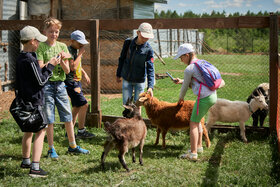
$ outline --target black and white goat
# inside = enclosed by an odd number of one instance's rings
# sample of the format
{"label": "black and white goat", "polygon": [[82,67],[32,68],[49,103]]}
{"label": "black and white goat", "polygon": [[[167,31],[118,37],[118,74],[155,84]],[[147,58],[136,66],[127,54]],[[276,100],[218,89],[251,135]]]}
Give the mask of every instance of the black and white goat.
{"label": "black and white goat", "polygon": [[[269,83],[263,83],[259,85],[258,86],[258,87],[254,89],[254,90],[251,95],[247,98],[247,102],[249,103],[253,97],[254,96],[258,96],[258,91],[264,95],[265,97],[266,103],[269,104]],[[260,125],[262,127],[263,127],[264,121],[267,115],[269,110],[267,109],[259,109],[252,114],[253,122],[253,126],[258,126],[258,121]]]}
{"label": "black and white goat", "polygon": [[104,170],[105,165],[104,163],[107,155],[111,149],[115,147],[120,151],[118,156],[119,160],[123,167],[129,172],[129,170],[126,164],[124,156],[127,151],[131,148],[133,154],[132,161],[135,162],[135,148],[140,144],[139,148],[140,150],[140,154],[139,159],[140,165],[143,165],[143,159],[142,161],[144,143],[147,132],[146,125],[139,113],[138,107],[134,104],[132,102],[133,99],[131,97],[129,104],[124,106],[128,111],[130,118],[121,118],[117,119],[114,123],[110,124],[109,122],[105,122],[104,125],[106,132],[110,135],[106,141],[104,146],[104,150],[101,157],[101,165]]}

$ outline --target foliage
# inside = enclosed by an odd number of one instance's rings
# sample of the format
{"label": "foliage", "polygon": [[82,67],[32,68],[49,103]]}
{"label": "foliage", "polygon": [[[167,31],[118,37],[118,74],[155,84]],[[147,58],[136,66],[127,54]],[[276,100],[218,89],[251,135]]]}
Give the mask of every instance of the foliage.
{"label": "foliage", "polygon": [[[269,29],[267,28],[256,28],[252,29],[198,29],[199,32],[204,32],[205,37],[203,42],[204,42],[212,49],[223,48],[223,49],[233,53],[261,52],[269,52],[269,45],[263,45],[262,41],[263,42],[268,43]],[[209,14],[208,13],[196,14],[191,11],[186,11],[184,14],[178,15],[176,11],[166,10],[168,11],[155,12],[155,18],[215,18],[226,17],[231,18],[229,17],[250,16],[269,16],[268,11],[255,13],[249,11],[243,15],[237,12],[232,14],[227,14],[224,10],[223,12],[213,11]],[[280,12],[277,11],[275,14],[280,15]],[[217,37],[219,39],[217,42]]]}

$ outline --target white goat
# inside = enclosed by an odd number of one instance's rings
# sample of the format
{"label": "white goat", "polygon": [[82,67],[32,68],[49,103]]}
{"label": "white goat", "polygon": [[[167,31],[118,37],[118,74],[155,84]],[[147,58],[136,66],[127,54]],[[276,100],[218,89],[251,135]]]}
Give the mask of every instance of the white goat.
{"label": "white goat", "polygon": [[208,133],[210,129],[213,124],[218,121],[221,122],[228,122],[230,123],[235,122],[239,122],[240,126],[240,134],[244,142],[247,142],[247,139],[245,135],[245,123],[256,110],[261,109],[265,109],[269,108],[262,93],[259,92],[259,96],[254,96],[250,102],[249,105],[247,102],[239,101],[231,101],[224,99],[218,99],[216,103],[209,109],[208,120],[206,127],[208,131]]}

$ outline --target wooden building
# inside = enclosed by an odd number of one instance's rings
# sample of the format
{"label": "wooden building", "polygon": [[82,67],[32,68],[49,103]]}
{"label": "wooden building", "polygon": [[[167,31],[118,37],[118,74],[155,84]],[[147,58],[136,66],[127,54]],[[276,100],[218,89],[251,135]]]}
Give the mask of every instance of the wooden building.
{"label": "wooden building", "polygon": [[[38,19],[42,20],[48,16],[52,16],[61,20],[77,20],[100,19],[141,19],[145,18],[150,19],[154,19],[154,7],[155,3],[167,3],[167,0],[84,0],[21,0],[0,0],[0,10],[2,19]],[[118,58],[120,54],[124,39],[132,36],[132,31],[117,32],[109,31],[100,31],[100,37],[101,83],[101,92],[121,92],[121,84],[118,84],[114,81],[118,62]],[[12,73],[14,69],[11,64],[13,64],[15,59],[11,59],[19,52],[19,37],[18,32],[13,32],[13,36],[10,37],[2,31],[3,39],[8,38],[5,40],[1,40],[2,43],[8,45],[10,40],[18,44],[13,50],[8,47],[9,50],[6,53],[7,58],[0,58],[0,65],[4,67],[5,62],[8,62],[9,73],[8,77],[9,81],[13,79]],[[83,57],[83,66],[90,76],[90,61],[89,46],[86,47],[87,52]],[[62,28],[59,40],[69,45],[69,40],[71,31],[64,31],[62,26]],[[4,68],[0,69],[0,77],[3,82],[4,80]],[[84,84],[85,92],[89,93],[89,87]],[[89,31],[82,30],[89,38]],[[9,16],[3,16],[9,13]],[[37,5],[38,11],[35,10]],[[4,52],[0,51],[0,55]],[[78,25],[75,27],[79,28]]]}

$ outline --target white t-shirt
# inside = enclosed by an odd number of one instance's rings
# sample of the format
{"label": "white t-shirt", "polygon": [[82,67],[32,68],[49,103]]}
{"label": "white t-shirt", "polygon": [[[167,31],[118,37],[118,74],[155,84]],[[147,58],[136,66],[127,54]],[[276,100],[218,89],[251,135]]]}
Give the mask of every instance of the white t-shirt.
{"label": "white t-shirt", "polygon": [[[182,99],[184,99],[184,97],[188,89],[190,84],[191,84],[193,92],[196,96],[197,94],[198,96],[200,84],[195,80],[191,78],[194,77],[199,81],[204,83],[203,78],[197,67],[196,67],[194,63],[189,64],[184,71],[184,81],[183,81],[181,89],[179,98]],[[211,91],[210,89],[203,85],[202,85],[201,89],[200,98],[204,98],[212,94],[216,93],[216,89],[215,91]]]}

